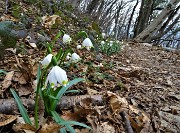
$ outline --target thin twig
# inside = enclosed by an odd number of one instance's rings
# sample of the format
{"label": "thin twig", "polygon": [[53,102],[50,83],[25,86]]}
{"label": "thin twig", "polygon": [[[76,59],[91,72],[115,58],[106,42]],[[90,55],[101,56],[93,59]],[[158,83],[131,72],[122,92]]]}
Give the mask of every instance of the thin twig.
{"label": "thin twig", "polygon": [[125,126],[127,130],[127,133],[134,133],[133,129],[132,129],[130,121],[129,121],[127,113],[124,111],[122,111],[121,114],[125,122]]}
{"label": "thin twig", "polygon": [[5,13],[9,12],[8,11],[8,0],[6,0],[5,3]]}

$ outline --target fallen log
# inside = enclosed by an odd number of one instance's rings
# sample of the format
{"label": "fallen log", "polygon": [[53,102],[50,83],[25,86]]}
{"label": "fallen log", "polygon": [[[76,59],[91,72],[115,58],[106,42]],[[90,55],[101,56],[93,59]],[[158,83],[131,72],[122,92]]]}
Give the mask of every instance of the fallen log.
{"label": "fallen log", "polygon": [[[56,110],[59,111],[62,109],[68,109],[74,106],[75,105],[79,105],[82,100],[87,99],[92,99],[89,101],[93,102],[90,104],[94,105],[98,105],[99,106],[103,105],[103,96],[101,95],[81,95],[79,96],[63,96],[60,100],[57,106]],[[0,113],[7,114],[17,114],[18,111],[19,113],[18,107],[14,99],[13,98],[11,99],[0,99]],[[33,99],[21,99],[22,102],[24,106],[27,110],[28,112],[32,112],[33,114],[35,102]]]}

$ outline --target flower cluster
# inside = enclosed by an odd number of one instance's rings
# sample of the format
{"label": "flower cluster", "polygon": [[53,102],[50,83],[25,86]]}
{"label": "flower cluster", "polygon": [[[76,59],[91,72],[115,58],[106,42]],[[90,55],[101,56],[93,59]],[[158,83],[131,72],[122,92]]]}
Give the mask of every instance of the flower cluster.
{"label": "flower cluster", "polygon": [[[57,66],[52,67],[52,68],[47,76],[43,90],[44,89],[46,88],[48,83],[49,83],[52,88],[55,88],[61,86],[66,86],[68,84],[68,80],[67,75],[65,70],[64,70],[60,67],[56,65]],[[67,60],[69,60],[73,63],[75,63],[79,61],[80,60],[81,60],[80,56],[76,53],[68,53],[66,57]],[[52,54],[48,54],[41,62],[41,63],[44,69],[45,68],[51,63],[52,60],[53,62],[53,56]],[[84,47],[88,50],[90,50],[91,47],[93,47],[93,45],[90,39],[88,38],[84,38],[86,39],[82,42],[82,46]],[[67,44],[71,42],[72,41],[71,37],[67,34],[64,34],[63,38],[63,42]],[[81,45],[77,45],[77,49],[81,49],[82,48]]]}

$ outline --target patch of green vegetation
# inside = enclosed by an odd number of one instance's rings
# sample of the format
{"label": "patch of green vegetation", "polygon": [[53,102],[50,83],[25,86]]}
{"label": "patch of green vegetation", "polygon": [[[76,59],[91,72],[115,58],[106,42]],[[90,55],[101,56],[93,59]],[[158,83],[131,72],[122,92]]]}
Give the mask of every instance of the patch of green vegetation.
{"label": "patch of green vegetation", "polygon": [[20,18],[21,12],[20,8],[21,10],[20,5],[16,4],[13,6],[12,13],[12,15],[16,18]]}
{"label": "patch of green vegetation", "polygon": [[122,93],[123,90],[124,91],[125,86],[120,80],[119,82],[118,80],[117,85]]}
{"label": "patch of green vegetation", "polygon": [[107,69],[113,69],[114,68],[114,64],[113,61],[107,62],[103,61],[103,66]]}
{"label": "patch of green vegetation", "polygon": [[107,55],[108,56],[112,56],[110,55],[117,54],[121,49],[121,44],[117,42],[113,41],[108,41],[110,42],[105,42],[105,43],[100,45],[99,48],[100,48],[100,52]]}

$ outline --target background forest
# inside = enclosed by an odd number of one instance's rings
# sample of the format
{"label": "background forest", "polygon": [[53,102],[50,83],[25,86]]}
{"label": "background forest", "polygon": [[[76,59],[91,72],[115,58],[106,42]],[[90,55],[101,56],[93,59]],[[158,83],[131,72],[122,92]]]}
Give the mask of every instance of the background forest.
{"label": "background forest", "polygon": [[[154,25],[155,29],[152,27],[152,30],[148,38],[142,38],[137,41],[146,42],[151,42],[157,45],[162,45],[168,47],[179,48],[180,42],[180,29],[179,31],[180,23],[180,15],[179,11],[180,5],[177,0],[170,0],[172,1],[164,0],[71,0],[67,1],[69,2],[83,14],[92,17],[94,21],[98,23],[103,31],[109,35],[113,36],[115,38],[122,40],[138,38],[137,36],[150,25],[151,22],[157,20],[155,19],[162,19],[160,23],[158,25]],[[166,7],[169,10],[166,15],[162,18],[160,18],[158,15],[164,11]]]}

